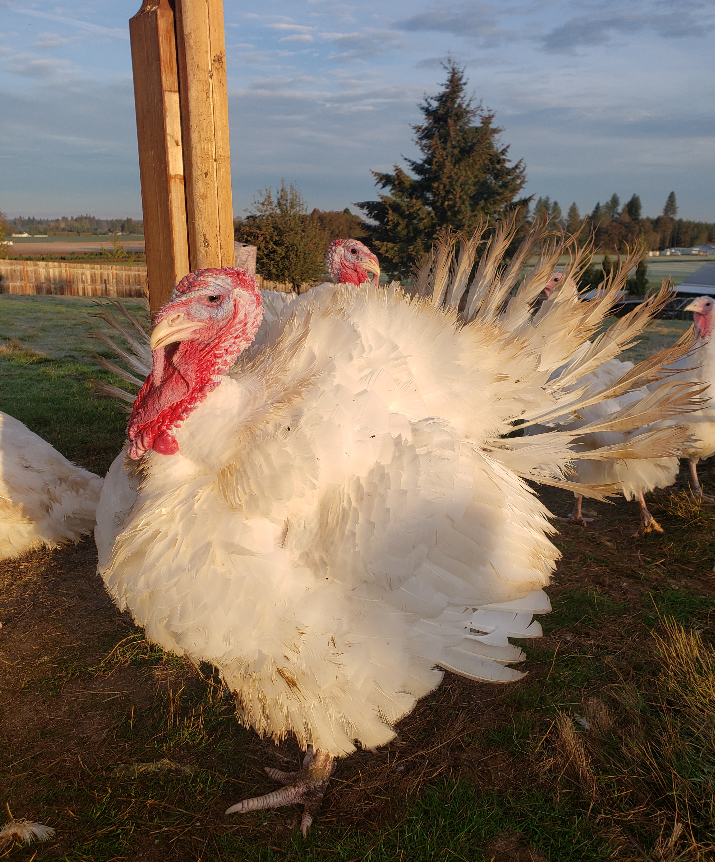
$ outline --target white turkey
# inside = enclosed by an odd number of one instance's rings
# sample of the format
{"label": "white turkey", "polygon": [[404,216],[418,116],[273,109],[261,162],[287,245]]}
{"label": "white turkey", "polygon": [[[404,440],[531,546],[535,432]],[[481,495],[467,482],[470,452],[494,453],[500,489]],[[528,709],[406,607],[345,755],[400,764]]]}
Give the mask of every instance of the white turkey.
{"label": "white turkey", "polygon": [[[280,310],[261,343],[252,343],[261,322],[261,298],[251,275],[238,269],[204,270],[185,277],[158,316],[151,337],[153,365],[131,412],[126,450],[114,461],[105,481],[95,529],[101,574],[112,597],[164,649],[215,665],[234,696],[240,722],[277,741],[293,733],[307,754],[297,773],[267,772],[285,787],[227,809],[241,812],[302,802],[304,834],[318,809],[336,758],[392,740],[395,723],[440,682],[445,668],[472,679],[508,682],[522,676],[508,665],[524,656],[507,638],[539,635],[531,614],[549,611],[545,587],[560,553],[549,540],[549,514],[523,479],[531,479],[596,495],[610,489],[574,487],[565,474],[581,431],[506,438],[515,421],[539,423],[658,377],[653,361],[602,393],[583,395],[576,380],[628,344],[666,297],[662,295],[568,362],[609,311],[625,274],[618,276],[592,303],[554,303],[534,316],[531,309],[562,249],[554,247],[503,308],[541,234],[531,236],[504,273],[500,263],[514,231],[502,226],[470,282],[478,236],[468,239],[452,272],[442,256],[417,279],[417,291],[431,296],[410,298],[397,285],[344,285],[305,294]],[[688,407],[688,386],[659,385],[660,401],[587,428],[647,426],[656,412],[675,415]],[[675,426],[596,453],[596,457],[616,458],[666,452],[684,436]]]}
{"label": "white turkey", "polygon": [[[615,485],[627,500],[636,499],[639,505],[640,525],[633,537],[638,537],[653,531],[664,532],[647,507],[644,494],[658,488],[669,487],[675,480],[679,470],[679,452],[668,457],[654,458],[634,458],[615,461],[581,459],[572,466],[579,480],[583,484]],[[624,409],[647,395],[646,388],[593,404],[574,414],[557,418],[548,426],[560,430],[573,429],[606,417]],[[580,379],[580,385],[598,390],[612,384],[635,366],[632,362],[612,359]],[[639,433],[639,429],[625,430],[611,430],[585,435],[579,445],[584,451],[627,442],[633,436]],[[579,301],[575,285],[564,285],[560,273],[554,273],[545,288],[547,299],[554,290],[554,299],[559,291],[563,291],[560,301]],[[569,517],[560,520],[584,525],[591,520],[582,515],[582,494],[575,494],[574,510]],[[692,334],[684,338],[683,345],[692,343]]]}
{"label": "white turkey", "polygon": [[694,317],[699,347],[694,356],[680,360],[678,364],[684,368],[681,376],[685,379],[693,381],[701,381],[710,387],[705,393],[708,399],[706,407],[691,416],[683,417],[683,423],[690,432],[690,438],[684,450],[684,454],[689,460],[691,487],[694,494],[707,502],[715,502],[715,497],[704,495],[697,473],[697,465],[700,460],[708,458],[715,453],[715,404],[712,388],[715,383],[715,343],[712,336],[715,301],[712,297],[702,296],[690,303],[684,310],[694,312]]}
{"label": "white turkey", "polygon": [[81,535],[91,532],[95,523],[95,513],[103,481],[100,477],[70,462],[53,447],[15,418],[0,412],[0,559],[12,559],[30,550],[44,546],[53,548],[67,541],[78,541]]}

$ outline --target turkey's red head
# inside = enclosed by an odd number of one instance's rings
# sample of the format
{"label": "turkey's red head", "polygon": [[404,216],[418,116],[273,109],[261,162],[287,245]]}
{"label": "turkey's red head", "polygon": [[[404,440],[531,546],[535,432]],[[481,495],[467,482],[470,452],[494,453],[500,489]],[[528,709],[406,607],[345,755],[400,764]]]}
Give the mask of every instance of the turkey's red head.
{"label": "turkey's red head", "polygon": [[698,298],[688,305],[684,310],[694,312],[694,321],[698,329],[699,336],[703,338],[710,337],[712,332],[713,324],[712,314],[715,307],[715,302],[712,297],[703,296]]}
{"label": "turkey's red head", "polygon": [[251,344],[260,325],[263,309],[260,293],[252,276],[244,270],[225,267],[221,269],[203,269],[185,276],[174,290],[172,300],[159,311],[151,337],[153,369],[142,387],[134,404],[128,428],[130,458],[139,459],[151,448],[162,454],[173,454],[178,451],[178,444],[171,431],[179,426],[189,413],[219,384],[221,375],[226,373],[240,353]]}
{"label": "turkey's red head", "polygon": [[333,282],[338,283],[361,285],[368,280],[368,275],[372,274],[375,284],[379,283],[380,268],[378,259],[364,244],[356,240],[348,239],[336,239],[331,243],[326,254],[326,266]]}

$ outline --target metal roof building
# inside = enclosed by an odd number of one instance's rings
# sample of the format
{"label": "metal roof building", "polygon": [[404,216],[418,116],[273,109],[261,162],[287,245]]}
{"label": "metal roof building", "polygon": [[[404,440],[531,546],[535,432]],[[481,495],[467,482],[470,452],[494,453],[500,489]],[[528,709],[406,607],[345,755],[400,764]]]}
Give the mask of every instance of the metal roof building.
{"label": "metal roof building", "polygon": [[715,296],[715,263],[707,263],[688,276],[686,281],[677,286],[676,290],[678,294],[692,295],[703,296],[701,295]]}

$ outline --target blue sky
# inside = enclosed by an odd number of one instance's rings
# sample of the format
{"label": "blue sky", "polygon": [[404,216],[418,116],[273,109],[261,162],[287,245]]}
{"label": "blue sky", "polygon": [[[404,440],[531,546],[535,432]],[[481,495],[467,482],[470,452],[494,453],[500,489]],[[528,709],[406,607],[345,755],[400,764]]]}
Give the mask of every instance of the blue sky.
{"label": "blue sky", "polygon": [[[635,191],[641,196],[646,214],[659,215],[669,191],[675,190],[681,217],[715,221],[715,7],[710,0],[535,0],[494,3],[481,0],[364,0],[358,4],[331,0],[270,0],[260,3],[225,1],[234,211],[243,215],[261,188],[294,181],[311,208],[339,209],[376,196],[371,170],[389,170],[403,156],[415,156],[410,125],[421,120],[418,103],[439,91],[445,76],[441,64],[448,55],[465,66],[473,97],[495,113],[512,158],[525,160],[529,194],[557,199],[565,211],[573,200],[584,213],[616,192],[624,202]],[[141,216],[128,21],[141,5],[140,0],[84,0],[64,6],[42,0],[0,0],[0,209],[9,214],[55,216],[88,212],[101,216]]]}

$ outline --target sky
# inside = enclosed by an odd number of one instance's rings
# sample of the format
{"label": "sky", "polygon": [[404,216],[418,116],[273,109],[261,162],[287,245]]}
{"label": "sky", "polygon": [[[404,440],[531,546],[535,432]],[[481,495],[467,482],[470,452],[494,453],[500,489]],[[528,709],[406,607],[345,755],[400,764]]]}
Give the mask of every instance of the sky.
{"label": "sky", "polygon": [[[278,186],[282,179],[297,186],[309,208],[340,209],[377,196],[371,170],[388,171],[404,157],[417,156],[411,125],[421,121],[420,103],[441,90],[448,56],[464,67],[473,99],[495,113],[511,158],[524,160],[528,182],[524,193],[558,200],[564,212],[575,201],[583,214],[617,193],[623,202],[638,192],[646,215],[659,215],[671,189],[676,193],[680,217],[715,222],[715,5],[709,0],[507,0],[362,0],[358,3],[329,0],[223,0],[225,13],[234,213],[245,216],[261,189]],[[141,217],[141,208],[128,20],[141,6],[140,0],[79,0],[64,6],[42,0],[0,0],[0,209],[9,215],[61,216],[88,213],[101,217]]]}

